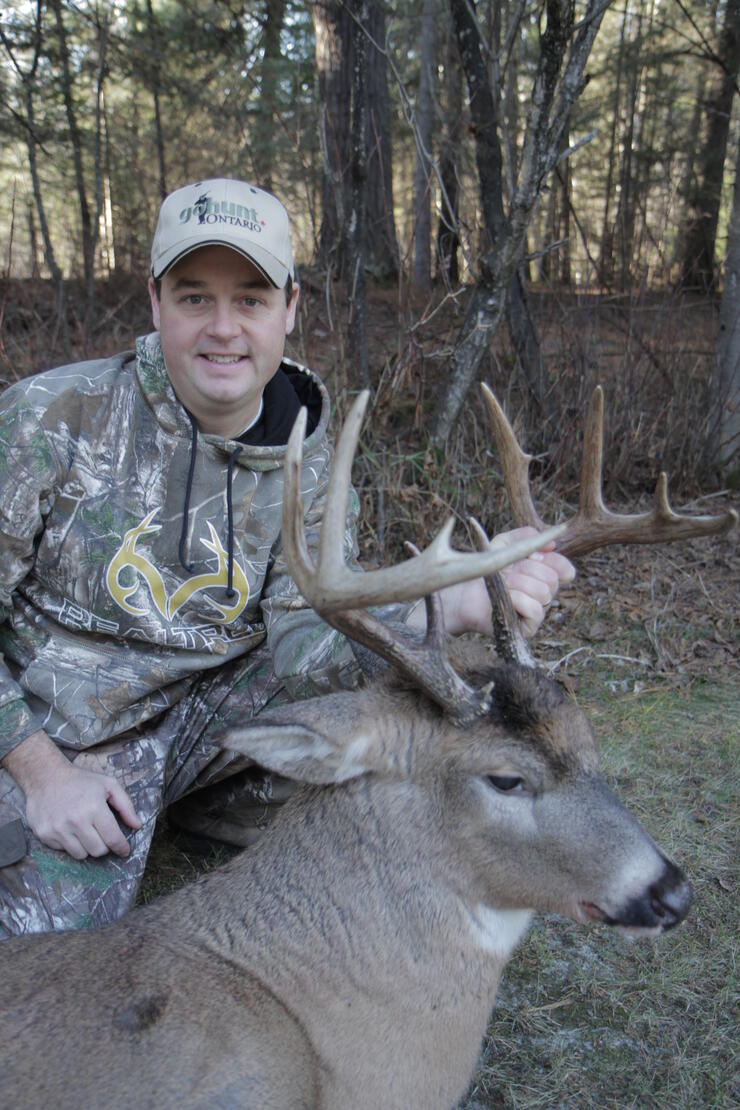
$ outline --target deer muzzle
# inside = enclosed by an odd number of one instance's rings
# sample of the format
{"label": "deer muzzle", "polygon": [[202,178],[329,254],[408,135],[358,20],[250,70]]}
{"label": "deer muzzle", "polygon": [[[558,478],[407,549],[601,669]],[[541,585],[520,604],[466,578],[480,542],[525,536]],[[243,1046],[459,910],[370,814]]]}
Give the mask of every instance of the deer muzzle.
{"label": "deer muzzle", "polygon": [[651,883],[641,895],[630,899],[618,914],[609,914],[594,903],[582,902],[579,907],[584,917],[589,921],[611,925],[633,932],[661,933],[678,925],[687,915],[692,901],[691,887],[683,872],[670,860],[664,859],[663,871],[657,880]]}

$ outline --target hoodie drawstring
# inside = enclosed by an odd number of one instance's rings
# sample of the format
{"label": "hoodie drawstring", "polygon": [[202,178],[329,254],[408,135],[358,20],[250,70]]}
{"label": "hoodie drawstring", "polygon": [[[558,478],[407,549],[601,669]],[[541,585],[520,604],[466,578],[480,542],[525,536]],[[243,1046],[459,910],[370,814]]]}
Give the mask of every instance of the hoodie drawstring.
{"label": "hoodie drawstring", "polygon": [[198,425],[193,415],[183,406],[185,412],[190,420],[192,432],[190,460],[185,492],[185,497],[183,509],[183,520],[179,548],[179,561],[183,568],[190,574],[194,569],[194,564],[185,561],[185,549],[187,541],[190,501],[195,466],[198,434]]}
{"label": "hoodie drawstring", "polygon": [[[179,562],[188,573],[193,573],[194,564],[186,562],[185,553],[187,541],[190,503],[196,459],[198,435],[198,425],[193,415],[185,408],[186,413],[191,423],[192,434],[189,466],[186,484],[183,512],[183,521],[179,546]],[[237,447],[228,456],[226,490],[227,512],[227,543],[228,571],[226,595],[231,599],[236,595],[233,586],[234,556],[234,539],[232,485],[234,465],[243,448]]]}
{"label": "hoodie drawstring", "polygon": [[226,596],[230,599],[236,595],[233,585],[234,552],[232,486],[234,463],[241,453],[241,447],[237,447],[229,455],[227,467],[227,482],[226,489],[227,511],[227,539],[228,573]]}

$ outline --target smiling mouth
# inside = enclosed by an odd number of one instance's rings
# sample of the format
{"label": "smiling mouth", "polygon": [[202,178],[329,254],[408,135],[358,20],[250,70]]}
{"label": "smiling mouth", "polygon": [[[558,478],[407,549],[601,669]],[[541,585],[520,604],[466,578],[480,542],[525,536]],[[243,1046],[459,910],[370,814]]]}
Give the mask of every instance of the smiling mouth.
{"label": "smiling mouth", "polygon": [[243,360],[247,356],[238,354],[226,355],[211,353],[203,353],[201,357],[202,357],[208,361],[220,365],[232,365]]}

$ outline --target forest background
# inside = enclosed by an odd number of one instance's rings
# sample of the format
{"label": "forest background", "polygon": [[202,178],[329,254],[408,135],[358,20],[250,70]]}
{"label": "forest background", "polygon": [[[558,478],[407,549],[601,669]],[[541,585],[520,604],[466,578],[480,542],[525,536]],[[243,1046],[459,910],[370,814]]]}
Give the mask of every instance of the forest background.
{"label": "forest background", "polygon": [[[499,466],[474,382],[490,382],[532,455],[533,488],[544,517],[554,519],[577,500],[584,409],[597,382],[606,389],[605,490],[611,504],[637,507],[665,468],[675,493],[695,511],[716,512],[736,499],[740,434],[740,0],[408,0],[395,4],[137,0],[6,0],[0,15],[0,259],[0,376],[4,383],[66,361],[122,351],[151,327],[146,291],[151,236],[162,195],[186,182],[217,175],[239,176],[275,190],[292,216],[302,298],[289,352],[323,374],[341,416],[352,393],[370,384],[374,403],[352,476],[363,500],[361,551],[367,563],[395,560],[405,539],[426,544],[447,512],[463,527],[471,512],[493,533],[510,520]],[[688,922],[660,945],[632,946],[558,920],[536,926],[508,970],[467,1107],[722,1106],[740,1103],[736,1034],[740,992],[737,973],[738,793],[740,772],[737,609],[739,567],[736,534],[662,548],[601,552],[585,560],[574,588],[562,592],[537,643],[538,654],[590,711],[606,773],[627,803],[690,874],[696,899]],[[163,830],[143,895],[151,898],[204,865]]]}
{"label": "forest background", "polygon": [[277,191],[290,210],[304,298],[297,353],[337,380],[335,390],[372,383],[383,413],[393,408],[392,431],[414,428],[432,446],[448,443],[474,379],[487,377],[521,416],[530,446],[567,471],[579,413],[596,379],[610,386],[610,442],[619,448],[609,481],[625,480],[636,455],[668,465],[679,488],[736,482],[740,408],[740,196],[736,195],[739,137],[740,0],[504,0],[418,0],[389,8],[372,0],[341,3],[215,2],[11,0],[0,21],[0,126],[2,130],[0,241],[4,243],[3,362],[8,379],[78,355],[102,353],[149,325],[133,311],[134,289],[144,289],[153,224],[162,195],[186,181],[213,175],[240,176]]}

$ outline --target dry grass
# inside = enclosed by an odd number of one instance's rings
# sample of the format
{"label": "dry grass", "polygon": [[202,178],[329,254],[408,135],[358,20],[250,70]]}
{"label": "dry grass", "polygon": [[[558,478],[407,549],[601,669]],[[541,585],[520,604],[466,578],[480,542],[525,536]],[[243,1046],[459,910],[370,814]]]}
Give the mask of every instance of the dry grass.
{"label": "dry grass", "polygon": [[[623,799],[690,874],[696,891],[693,912],[681,929],[653,944],[628,944],[605,929],[587,931],[558,919],[538,922],[507,970],[476,1080],[464,1107],[477,1107],[728,1107],[740,1104],[736,1041],[740,1002],[736,961],[738,929],[738,771],[740,767],[737,615],[740,573],[736,539],[728,538],[653,551],[593,555],[544,628],[538,649],[587,709],[600,737],[604,769]],[[608,415],[606,493],[617,507],[642,503],[660,468],[670,471],[679,501],[712,512],[731,503],[713,487],[702,431],[714,345],[714,305],[657,298],[607,302],[570,294],[535,304],[557,425],[546,428],[501,335],[482,374],[505,402],[528,449],[539,455],[532,472],[541,516],[554,521],[576,501],[582,412],[594,384],[605,383]],[[450,512],[460,521],[460,544],[469,512],[494,533],[510,523],[501,482],[480,403],[474,397],[444,452],[428,451],[422,429],[444,383],[446,363],[461,319],[463,297],[421,304],[395,290],[374,293],[370,319],[376,400],[354,475],[363,503],[362,553],[370,563],[397,559],[404,539],[427,542]],[[54,342],[54,309],[45,286],[4,287],[1,370],[8,381],[63,360]],[[335,291],[306,275],[293,354],[323,372],[342,412],[355,386],[345,362],[346,345]],[[90,342],[90,356],[132,346],[134,336],[148,329],[144,283],[131,280],[100,291],[100,323]],[[156,838],[144,897],[170,889],[224,858],[229,852],[201,850],[163,829]],[[71,316],[80,358],[79,310]]]}
{"label": "dry grass", "polygon": [[507,970],[489,1030],[479,1071],[464,1107],[615,1107],[730,1107],[740,1102],[740,1083],[736,1047],[740,999],[737,959],[738,820],[737,808],[740,696],[737,686],[697,683],[690,692],[670,690],[641,695],[612,693],[604,669],[593,668],[581,694],[601,741],[602,765],[617,791],[664,848],[688,870],[694,889],[694,905],[687,921],[674,933],[653,942],[629,943],[604,927],[586,931],[556,917],[538,922]]}
{"label": "dry grass", "polygon": [[[555,664],[589,715],[600,746],[602,766],[612,786],[664,849],[688,871],[695,894],[690,916],[678,930],[654,942],[629,942],[604,927],[586,930],[558,918],[540,919],[507,968],[474,1084],[461,1108],[659,1108],[731,1107],[740,1102],[737,1032],[740,1004],[737,947],[740,926],[737,897],[740,881],[740,820],[737,804],[740,781],[740,656],[736,621],[738,586],[736,542],[725,537],[699,554],[699,547],[602,554],[595,572],[567,594],[558,621],[541,636],[541,652]],[[709,627],[717,630],[721,642],[704,651]],[[634,592],[630,585],[651,582],[650,591]]]}

